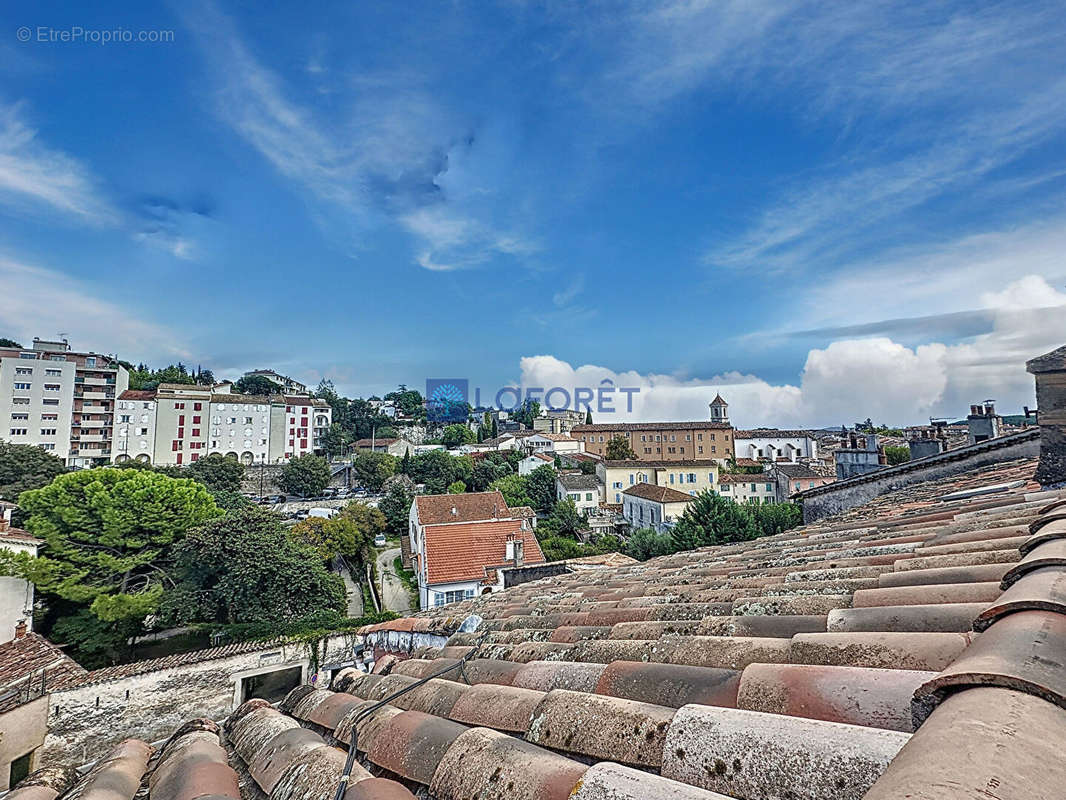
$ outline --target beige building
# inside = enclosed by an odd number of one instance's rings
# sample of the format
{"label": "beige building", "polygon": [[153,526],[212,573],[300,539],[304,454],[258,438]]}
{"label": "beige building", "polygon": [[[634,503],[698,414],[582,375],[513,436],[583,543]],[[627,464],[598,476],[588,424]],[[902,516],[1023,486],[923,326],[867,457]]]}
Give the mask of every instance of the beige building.
{"label": "beige building", "polygon": [[705,490],[718,491],[719,463],[711,458],[703,460],[650,462],[644,461],[602,461],[596,464],[596,475],[602,490],[602,501],[611,504],[623,503],[622,495],[629,487],[642,483],[671,488],[693,497]]}
{"label": "beige building", "polygon": [[694,499],[690,496],[665,486],[656,486],[644,483],[626,489],[623,493],[623,516],[631,529],[652,528],[660,532],[670,530],[684,512],[688,505]]}
{"label": "beige building", "polygon": [[572,429],[571,436],[584,443],[584,451],[606,457],[607,445],[613,437],[622,436],[628,443],[639,461],[693,461],[709,459],[724,461],[733,458],[733,428],[728,423],[705,421],[687,422],[662,422],[579,425]]}
{"label": "beige building", "polygon": [[777,502],[777,486],[775,480],[768,474],[723,474],[719,476],[720,494],[738,503],[763,504]]}

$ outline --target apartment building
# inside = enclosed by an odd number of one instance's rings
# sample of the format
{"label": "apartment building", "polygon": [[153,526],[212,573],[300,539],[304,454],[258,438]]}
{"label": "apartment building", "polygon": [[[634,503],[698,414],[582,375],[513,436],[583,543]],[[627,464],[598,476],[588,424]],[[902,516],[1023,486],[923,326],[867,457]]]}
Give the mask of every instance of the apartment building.
{"label": "apartment building", "polygon": [[116,397],[128,388],[128,371],[112,357],[90,352],[75,352],[66,340],[43,340],[35,338],[30,348],[0,348],[0,436],[10,442],[38,446],[63,459],[71,467],[88,467],[109,463],[113,457],[113,432]]}
{"label": "apartment building", "polygon": [[613,437],[621,436],[627,440],[638,461],[693,461],[709,459],[724,461],[734,457],[733,440],[733,427],[727,422],[705,421],[687,422],[658,422],[579,425],[572,428],[570,436],[584,443],[584,451],[605,457],[607,445]]}
{"label": "apartment building", "polygon": [[243,395],[217,389],[229,389],[229,384],[209,387],[162,383],[155,391],[127,391],[119,399],[116,462],[132,458],[150,463],[166,465],[187,465],[210,453],[219,453],[239,459],[243,464],[278,463],[321,449],[321,437],[331,424],[332,408],[324,401],[307,397]]}
{"label": "apartment building", "polygon": [[768,474],[723,474],[719,476],[719,491],[721,495],[738,503],[759,504],[766,504],[778,502],[777,485],[775,479]]}
{"label": "apartment building", "polygon": [[792,463],[799,463],[804,460],[815,460],[819,458],[818,445],[817,441],[809,431],[795,430],[755,429],[755,430],[734,430],[734,451],[737,458],[745,458],[757,461]]}

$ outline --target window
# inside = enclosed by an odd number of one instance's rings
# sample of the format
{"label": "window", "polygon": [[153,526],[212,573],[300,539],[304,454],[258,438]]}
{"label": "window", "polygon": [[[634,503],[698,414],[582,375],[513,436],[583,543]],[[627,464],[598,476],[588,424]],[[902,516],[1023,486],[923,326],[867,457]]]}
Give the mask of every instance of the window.
{"label": "window", "polygon": [[30,414],[24,413],[11,413],[11,420],[17,421],[28,420]]}
{"label": "window", "polygon": [[14,383],[14,390],[27,390],[31,389],[31,383],[19,382]]}
{"label": "window", "polygon": [[51,384],[47,383],[43,385],[45,391],[53,391],[58,392],[61,388],[60,384]]}
{"label": "window", "polygon": [[23,436],[27,434],[27,428],[11,428],[10,431],[10,435],[15,436]]}
{"label": "window", "polygon": [[687,477],[687,482],[690,483],[696,483],[697,481],[697,477],[695,473],[689,473]]}
{"label": "window", "polygon": [[184,409],[185,407],[185,403],[181,402],[182,403],[176,402],[174,404],[174,409],[177,410]]}
{"label": "window", "polygon": [[591,502],[593,498],[593,496],[591,492],[589,492],[585,494],[585,498],[586,502]]}
{"label": "window", "polygon": [[244,424],[249,425],[253,423],[253,417],[248,416],[244,418]]}
{"label": "window", "polygon": [[59,400],[54,398],[50,399],[43,399],[42,402],[43,405],[52,405],[54,406],[59,405]]}
{"label": "window", "polygon": [[62,374],[62,370],[53,368],[47,368],[45,372],[46,377],[60,377]]}
{"label": "window", "polygon": [[703,446],[698,446],[697,449],[698,454],[703,454]]}
{"label": "window", "polygon": [[137,431],[138,435],[144,436],[148,434],[148,430],[149,429],[141,427],[143,428],[138,428]]}
{"label": "window", "polygon": [[55,428],[44,428],[40,430],[40,435],[45,436],[52,436],[56,435],[57,429]]}
{"label": "window", "polygon": [[771,483],[768,483],[764,486],[766,486],[766,491],[771,493],[773,486]]}
{"label": "window", "polygon": [[199,416],[193,416],[192,421],[193,424],[196,425],[201,424],[201,417]]}
{"label": "window", "polygon": [[191,433],[192,437],[199,437],[200,435],[200,429],[196,428],[192,428]]}
{"label": "window", "polygon": [[202,403],[198,402],[195,402],[193,406],[193,410],[198,411],[202,410]]}
{"label": "window", "polygon": [[30,402],[29,398],[12,398],[12,405],[28,405]]}
{"label": "window", "polygon": [[41,449],[46,450],[55,450],[55,443],[43,443],[38,445]]}
{"label": "window", "polygon": [[15,368],[16,375],[22,375],[27,376],[33,374],[33,368]]}
{"label": "window", "polygon": [[92,367],[96,366],[96,358],[91,356],[86,358],[86,366]]}
{"label": "window", "polygon": [[33,353],[21,352],[19,356],[20,359],[34,360],[37,356]]}
{"label": "window", "polygon": [[670,473],[669,478],[669,483],[673,485],[675,481],[675,477],[673,473]]}
{"label": "window", "polygon": [[120,418],[120,422],[127,423],[131,422],[130,415],[121,415]]}

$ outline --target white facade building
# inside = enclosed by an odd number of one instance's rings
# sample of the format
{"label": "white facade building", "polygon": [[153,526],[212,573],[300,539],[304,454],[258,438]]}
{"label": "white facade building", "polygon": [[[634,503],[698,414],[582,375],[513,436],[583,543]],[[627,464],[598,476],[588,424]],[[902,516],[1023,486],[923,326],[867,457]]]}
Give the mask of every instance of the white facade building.
{"label": "white facade building", "polygon": [[285,462],[294,457],[319,450],[321,436],[331,425],[332,409],[326,402],[307,397],[246,395],[213,392],[209,387],[162,383],[155,391],[128,391],[119,397],[115,461],[135,459],[161,465],[188,465],[213,452],[236,458],[246,465]]}
{"label": "white facade building", "polygon": [[[0,576],[0,644],[15,639],[17,626],[25,626],[23,633],[33,629],[34,585],[20,577]],[[30,556],[38,556],[38,546],[43,543],[24,531],[11,527],[11,514],[16,505],[0,500],[0,549],[15,553],[26,553]]]}
{"label": "white facade building", "polygon": [[734,435],[734,450],[736,458],[746,458],[758,461],[796,463],[802,460],[818,459],[818,442],[809,432],[792,430],[757,429],[755,430],[735,430]]}

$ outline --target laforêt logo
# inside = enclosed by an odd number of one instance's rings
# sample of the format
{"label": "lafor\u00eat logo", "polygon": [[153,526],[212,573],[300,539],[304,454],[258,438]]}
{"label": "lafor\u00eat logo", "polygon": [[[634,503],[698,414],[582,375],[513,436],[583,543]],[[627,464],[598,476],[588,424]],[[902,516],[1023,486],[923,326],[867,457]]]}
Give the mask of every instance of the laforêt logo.
{"label": "lafor\u00eat logo", "polygon": [[427,420],[434,422],[466,422],[469,411],[469,383],[467,378],[453,378],[451,379],[426,379],[426,398]]}

